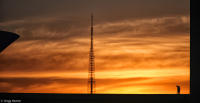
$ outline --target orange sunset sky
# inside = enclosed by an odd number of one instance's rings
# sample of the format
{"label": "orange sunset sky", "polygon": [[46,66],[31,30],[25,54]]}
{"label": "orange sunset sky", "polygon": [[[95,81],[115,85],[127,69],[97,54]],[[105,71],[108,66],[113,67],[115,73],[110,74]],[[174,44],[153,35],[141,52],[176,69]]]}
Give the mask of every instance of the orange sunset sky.
{"label": "orange sunset sky", "polygon": [[89,59],[90,37],[90,15],[92,11],[94,15],[94,43],[95,63],[96,93],[133,94],[176,94],[176,85],[181,85],[181,93],[186,94],[190,94],[190,8],[190,0],[1,0],[1,4],[0,9],[2,13],[0,17],[0,29],[12,32],[18,33],[21,37],[3,51],[0,55],[0,92],[21,93],[88,93],[88,77]]}

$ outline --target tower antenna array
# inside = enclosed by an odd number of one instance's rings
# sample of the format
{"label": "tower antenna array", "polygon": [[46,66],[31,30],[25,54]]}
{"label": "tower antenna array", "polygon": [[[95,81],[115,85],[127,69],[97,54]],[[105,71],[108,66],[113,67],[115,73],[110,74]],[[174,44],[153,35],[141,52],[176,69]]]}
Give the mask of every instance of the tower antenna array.
{"label": "tower antenna array", "polygon": [[94,76],[95,71],[94,60],[95,57],[94,57],[93,42],[93,14],[91,14],[91,43],[90,47],[89,62],[89,81],[88,81],[90,85],[89,84],[90,90],[90,94],[94,94],[95,84],[95,74]]}

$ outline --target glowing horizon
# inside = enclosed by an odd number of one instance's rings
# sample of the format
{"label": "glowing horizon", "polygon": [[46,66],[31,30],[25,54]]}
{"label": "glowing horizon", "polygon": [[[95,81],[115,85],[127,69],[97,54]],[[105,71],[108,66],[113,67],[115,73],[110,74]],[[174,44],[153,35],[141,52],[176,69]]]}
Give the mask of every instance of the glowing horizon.
{"label": "glowing horizon", "polygon": [[[88,70],[89,66],[90,30],[90,8],[93,8],[94,18],[94,41],[95,63],[96,93],[119,94],[176,94],[176,85],[181,85],[181,94],[190,94],[190,26],[189,1],[185,0],[181,2],[177,0],[150,2],[146,2],[141,0],[131,1],[116,1],[112,6],[113,0],[107,1],[95,1],[91,4],[86,1],[74,2],[68,0],[57,2],[52,0],[44,6],[44,11],[38,11],[43,6],[32,0],[31,6],[39,5],[34,9],[28,9],[25,12],[18,7],[26,8],[26,5],[20,5],[27,1],[17,3],[12,9],[23,12],[21,14],[17,14],[13,17],[12,11],[5,9],[5,20],[0,21],[0,27],[4,30],[14,32],[20,35],[20,38],[16,41],[0,54],[0,92],[21,93],[88,93]],[[83,7],[80,12],[71,4]],[[6,9],[10,1],[4,1]],[[97,9],[97,7],[105,7],[101,9]],[[107,3],[111,5],[102,5]],[[95,4],[95,7],[90,6]],[[141,5],[145,8],[140,8]],[[156,5],[163,5],[159,7]],[[52,6],[55,8],[48,7]]]}

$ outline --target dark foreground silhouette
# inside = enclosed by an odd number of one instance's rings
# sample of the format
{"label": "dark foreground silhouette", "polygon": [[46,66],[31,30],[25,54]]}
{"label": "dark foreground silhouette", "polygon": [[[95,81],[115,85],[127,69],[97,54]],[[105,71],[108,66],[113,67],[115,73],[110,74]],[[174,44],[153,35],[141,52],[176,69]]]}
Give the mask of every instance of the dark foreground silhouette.
{"label": "dark foreground silhouette", "polygon": [[175,86],[177,87],[177,94],[180,94],[180,86],[179,85]]}
{"label": "dark foreground silhouette", "polygon": [[8,46],[17,39],[19,38],[19,35],[16,34],[11,32],[4,31],[0,31],[0,52],[1,52]]}
{"label": "dark foreground silhouette", "polygon": [[190,95],[188,94],[178,94],[180,95],[174,94],[92,94],[94,95],[88,94],[54,94],[36,93],[0,93],[0,99],[3,100],[13,100],[23,103],[189,103]]}

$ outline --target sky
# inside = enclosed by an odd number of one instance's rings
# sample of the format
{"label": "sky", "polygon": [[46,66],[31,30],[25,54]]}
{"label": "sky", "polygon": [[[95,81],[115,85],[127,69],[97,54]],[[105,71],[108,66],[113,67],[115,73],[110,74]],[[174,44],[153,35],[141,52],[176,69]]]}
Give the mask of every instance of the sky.
{"label": "sky", "polygon": [[89,93],[88,84],[89,52],[90,46],[90,25],[91,13],[94,13],[94,43],[95,63],[96,93],[109,94],[176,94],[176,85],[181,85],[181,94],[190,94],[190,0],[0,0],[0,30],[14,32],[20,35],[20,38],[3,51],[0,55],[0,92],[19,93]]}

